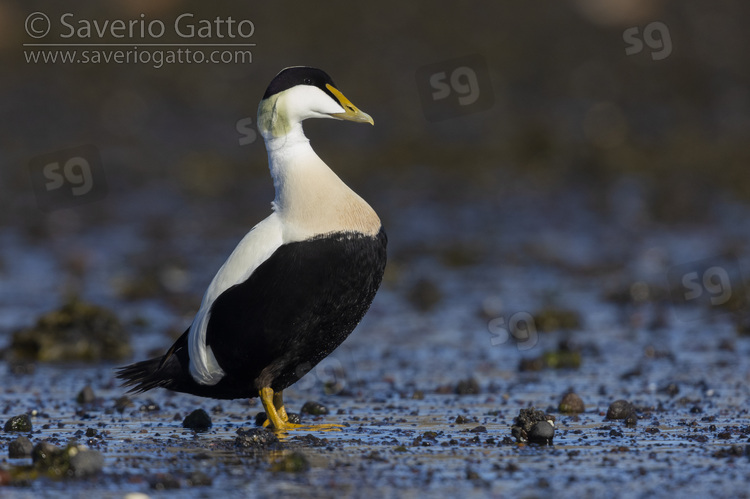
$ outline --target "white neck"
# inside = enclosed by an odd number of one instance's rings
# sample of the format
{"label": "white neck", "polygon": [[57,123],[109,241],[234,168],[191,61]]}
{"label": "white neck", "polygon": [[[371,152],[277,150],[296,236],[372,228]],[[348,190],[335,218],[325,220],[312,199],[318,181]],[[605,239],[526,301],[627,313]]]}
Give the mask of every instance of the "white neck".
{"label": "white neck", "polygon": [[314,151],[303,131],[301,123],[294,123],[285,135],[278,137],[264,136],[268,153],[269,165],[276,193],[273,205],[274,211],[281,217],[284,228],[283,238],[287,242],[304,240],[317,235],[341,231],[354,231],[374,235],[380,230],[380,220],[370,206],[344,183],[320,158]]}

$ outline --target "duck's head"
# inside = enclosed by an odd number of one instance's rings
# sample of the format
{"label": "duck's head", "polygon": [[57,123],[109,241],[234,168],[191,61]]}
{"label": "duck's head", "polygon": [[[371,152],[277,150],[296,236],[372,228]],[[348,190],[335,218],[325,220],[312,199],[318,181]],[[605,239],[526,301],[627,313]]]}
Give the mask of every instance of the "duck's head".
{"label": "duck's head", "polygon": [[278,73],[268,87],[258,108],[258,128],[265,139],[282,137],[299,128],[302,121],[309,118],[330,118],[374,124],[373,118],[361,111],[338,90],[329,75],[320,69],[299,66],[287,68]]}

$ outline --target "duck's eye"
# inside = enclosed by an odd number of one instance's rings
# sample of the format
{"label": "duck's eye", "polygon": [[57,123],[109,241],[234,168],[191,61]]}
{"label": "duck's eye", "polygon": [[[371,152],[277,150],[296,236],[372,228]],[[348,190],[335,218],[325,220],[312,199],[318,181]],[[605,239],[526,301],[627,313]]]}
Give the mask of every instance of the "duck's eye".
{"label": "duck's eye", "polygon": [[307,85],[311,85],[312,83],[312,79],[310,78],[305,78],[303,81],[303,83]]}

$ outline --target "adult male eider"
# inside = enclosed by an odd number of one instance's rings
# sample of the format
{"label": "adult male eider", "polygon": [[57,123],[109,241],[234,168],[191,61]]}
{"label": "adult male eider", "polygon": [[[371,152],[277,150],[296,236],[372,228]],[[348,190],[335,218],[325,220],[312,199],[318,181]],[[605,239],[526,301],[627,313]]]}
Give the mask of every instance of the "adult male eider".
{"label": "adult male eider", "polygon": [[160,387],[205,397],[225,399],[260,397],[270,425],[278,430],[293,429],[283,405],[282,391],[302,377],[343,342],[365,315],[380,285],[386,262],[387,237],[377,213],[317,156],[303,132],[302,121],[309,118],[331,118],[374,124],[371,117],[354,106],[336,87],[325,71],[309,67],[293,67],[282,70],[271,82],[258,106],[258,128],[264,138],[275,189],[272,213],[244,237],[210,283],[191,326],[163,356],[120,368],[117,374],[134,393]]}

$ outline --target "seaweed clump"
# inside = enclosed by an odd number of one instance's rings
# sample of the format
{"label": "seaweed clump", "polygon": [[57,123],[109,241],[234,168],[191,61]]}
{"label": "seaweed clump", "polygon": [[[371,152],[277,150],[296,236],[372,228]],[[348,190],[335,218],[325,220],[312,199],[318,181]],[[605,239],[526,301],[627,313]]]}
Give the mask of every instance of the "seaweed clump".
{"label": "seaweed clump", "polygon": [[122,360],[131,356],[132,352],[128,335],[118,317],[111,311],[103,307],[78,300],[72,299],[56,310],[41,315],[34,326],[14,332],[9,352],[11,361],[21,362],[25,361],[56,362],[74,361],[83,362],[96,362],[106,360]]}

